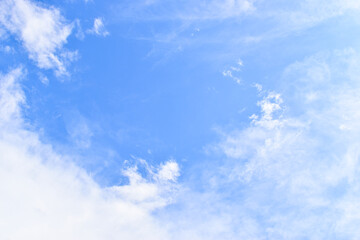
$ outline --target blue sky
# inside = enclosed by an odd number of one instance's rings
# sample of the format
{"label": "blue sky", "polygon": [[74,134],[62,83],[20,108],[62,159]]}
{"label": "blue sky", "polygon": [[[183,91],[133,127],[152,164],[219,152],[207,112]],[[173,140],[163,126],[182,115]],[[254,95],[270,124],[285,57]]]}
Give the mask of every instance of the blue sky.
{"label": "blue sky", "polygon": [[359,205],[359,131],[360,49],[358,32],[360,3],[354,0],[338,1],[309,0],[305,1],[221,0],[194,1],[146,0],[121,1],[71,0],[64,1],[0,0],[0,192],[0,217],[1,239],[205,239],[358,239],[360,218]]}

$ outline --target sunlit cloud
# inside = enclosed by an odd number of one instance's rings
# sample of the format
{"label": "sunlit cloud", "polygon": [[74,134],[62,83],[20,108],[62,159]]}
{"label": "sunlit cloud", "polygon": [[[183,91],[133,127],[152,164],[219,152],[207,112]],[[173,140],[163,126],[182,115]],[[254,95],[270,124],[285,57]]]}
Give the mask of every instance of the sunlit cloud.
{"label": "sunlit cloud", "polygon": [[55,8],[46,8],[36,3],[26,0],[5,0],[0,3],[0,26],[13,35],[19,40],[28,53],[30,58],[36,63],[38,67],[45,69],[54,69],[57,75],[64,75],[68,73],[66,69],[67,63],[75,60],[77,53],[63,49],[63,45],[67,42],[67,38],[71,34],[72,28],[72,24],[68,24],[64,18],[61,15],[59,10]]}

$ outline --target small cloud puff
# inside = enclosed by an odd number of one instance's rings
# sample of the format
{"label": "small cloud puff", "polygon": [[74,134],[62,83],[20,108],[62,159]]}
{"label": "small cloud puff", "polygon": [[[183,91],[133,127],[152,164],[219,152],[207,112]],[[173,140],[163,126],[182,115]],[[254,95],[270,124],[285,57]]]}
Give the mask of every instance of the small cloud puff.
{"label": "small cloud puff", "polygon": [[109,35],[109,33],[105,28],[103,21],[101,18],[95,18],[94,21],[93,28],[86,31],[90,34],[94,34],[96,35],[105,37]]}
{"label": "small cloud puff", "polygon": [[179,167],[177,163],[173,160],[171,160],[162,165],[157,175],[157,178],[162,181],[176,181],[177,177],[179,177],[180,173],[179,172]]}
{"label": "small cloud puff", "polygon": [[240,77],[237,77],[235,73],[238,72],[240,72],[242,67],[243,67],[243,63],[242,60],[238,60],[236,65],[235,66],[231,66],[227,69],[222,72],[222,75],[225,77],[229,77],[235,81],[236,83],[240,84],[241,82],[241,81]]}

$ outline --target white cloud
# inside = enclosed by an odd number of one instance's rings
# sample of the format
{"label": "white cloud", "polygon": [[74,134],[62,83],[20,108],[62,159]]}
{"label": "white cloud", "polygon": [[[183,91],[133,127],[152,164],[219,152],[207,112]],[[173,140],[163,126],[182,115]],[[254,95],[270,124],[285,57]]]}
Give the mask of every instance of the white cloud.
{"label": "white cloud", "polygon": [[356,10],[360,10],[360,5],[359,1],[353,0],[342,1],[336,0],[332,0],[328,1],[320,0],[311,1],[307,0],[307,1],[301,3],[300,11],[293,11],[290,15],[289,22],[293,22],[297,25],[312,25],[330,18],[342,15],[350,11]]}
{"label": "white cloud", "polygon": [[26,101],[23,93],[20,88],[19,83],[18,83],[23,74],[22,68],[19,68],[14,70],[5,76],[1,75],[2,80],[0,84],[0,107],[1,105],[0,112],[0,126],[5,129],[5,125],[13,125],[11,128],[18,125],[21,121],[20,110],[20,104],[22,104]]}
{"label": "white cloud", "polygon": [[[345,1],[335,0],[326,1],[322,0],[291,1],[283,0],[266,1],[256,0],[249,1],[245,0],[230,0],[222,1],[218,0],[202,1],[182,1],[136,0],[121,2],[114,12],[119,19],[132,21],[136,24],[140,21],[147,21],[172,22],[171,27],[167,28],[155,29],[150,35],[143,32],[136,33],[135,37],[153,41],[161,46],[152,51],[164,51],[164,45],[170,45],[169,53],[173,54],[177,48],[185,49],[187,47],[209,45],[207,54],[211,53],[213,48],[217,49],[222,48],[222,55],[225,51],[228,56],[233,56],[234,51],[243,52],[239,49],[246,49],[250,46],[257,45],[262,42],[292,36],[300,32],[322,24],[334,25],[328,20],[338,17],[350,18],[356,28],[356,22],[359,22],[359,0],[349,0]],[[188,33],[195,28],[202,29],[201,34]],[[232,73],[227,69],[223,72],[229,77]],[[240,78],[234,80],[239,82]]]}
{"label": "white cloud", "polygon": [[97,35],[105,37],[108,35],[109,35],[109,33],[105,28],[105,26],[102,19],[100,18],[95,18],[94,21],[93,28],[86,31],[88,32],[88,33]]}
{"label": "white cloud", "polygon": [[74,22],[76,30],[76,34],[75,35],[78,39],[83,40],[85,37],[85,35],[82,29],[81,23],[79,19],[76,19]]}
{"label": "white cloud", "polygon": [[[52,239],[88,239],[92,240],[107,239],[136,239],[173,240],[188,239],[198,240],[209,239],[235,239],[239,236],[246,237],[253,236],[257,230],[250,220],[241,215],[233,214],[234,209],[211,191],[197,193],[178,184],[177,179],[180,174],[179,166],[174,160],[170,160],[157,167],[150,166],[145,160],[137,159],[139,163],[124,170],[123,174],[130,180],[128,184],[103,188],[98,185],[87,172],[73,164],[74,157],[60,154],[54,151],[51,145],[41,142],[37,133],[27,129],[28,125],[22,117],[21,106],[26,102],[19,80],[24,77],[24,70],[18,68],[0,77],[0,229],[0,238],[16,240],[25,239],[33,240]],[[236,226],[247,226],[240,229]],[[172,202],[176,206],[169,206]],[[237,220],[240,215],[241,220]]]}
{"label": "white cloud", "polygon": [[158,172],[157,177],[160,181],[176,181],[180,174],[179,171],[179,167],[177,163],[175,161],[171,160],[162,165]]}
{"label": "white cloud", "polygon": [[[171,186],[177,182],[170,182],[165,179],[160,183],[155,178],[145,179],[134,169],[127,170],[127,175],[131,181],[129,185],[102,188],[82,169],[74,165],[70,156],[65,156],[55,152],[51,146],[41,142],[36,132],[29,131],[21,115],[21,105],[25,103],[25,97],[18,80],[24,77],[24,72],[20,67],[0,77],[0,206],[0,239],[92,239],[96,240],[101,239],[169,239],[166,229],[159,224],[159,220],[152,216],[152,211],[167,204],[173,190]],[[169,165],[172,173],[168,180],[176,180],[171,176],[176,176],[176,163],[171,161],[160,167],[160,172]],[[153,174],[158,174],[156,170]]]}
{"label": "white cloud", "polygon": [[223,76],[225,77],[229,77],[235,81],[236,83],[240,84],[241,82],[241,81],[240,77],[236,76],[238,74],[234,74],[241,71],[243,66],[243,64],[242,60],[238,60],[237,64],[235,66],[231,66],[227,69],[222,72]]}
{"label": "white cloud", "polygon": [[[255,216],[262,231],[258,232],[257,239],[356,239],[360,233],[357,227],[360,220],[358,212],[359,193],[360,151],[359,153],[360,113],[359,81],[360,55],[351,49],[318,54],[291,65],[285,70],[282,82],[286,83],[281,95],[270,92],[259,103],[261,110],[260,116],[254,117],[249,127],[223,134],[224,140],[216,146],[228,157],[227,163],[221,168],[224,175],[222,179],[217,176],[218,181],[229,182],[235,187],[236,182],[244,200],[239,202],[242,207],[242,212],[253,212],[246,216],[250,219]],[[317,96],[309,98],[310,93]]]}
{"label": "white cloud", "polygon": [[0,25],[17,38],[28,52],[30,58],[37,63],[38,67],[45,69],[55,69],[56,75],[62,75],[67,74],[66,66],[68,62],[74,60],[71,53],[63,49],[63,45],[67,42],[67,39],[72,30],[72,25],[67,23],[61,15],[58,9],[51,7],[52,8],[47,8],[28,0],[5,0],[0,2]]}
{"label": "white cloud", "polygon": [[137,167],[130,167],[124,171],[124,175],[128,177],[130,182],[129,185],[121,186],[116,186],[111,188],[117,195],[124,199],[126,199],[139,205],[147,209],[153,209],[163,207],[171,203],[173,197],[169,196],[171,192],[173,196],[179,187],[176,184],[176,180],[179,175],[179,169],[178,165],[175,161],[171,160],[160,166],[160,167],[155,173],[147,163],[142,160],[143,164],[145,164],[146,169],[150,176],[146,179],[141,176],[138,171]]}
{"label": "white cloud", "polygon": [[359,1],[355,0],[348,0],[344,1],[338,0],[331,0],[327,1],[323,0],[290,1],[280,0],[273,4],[268,4],[265,2],[259,2],[259,6],[257,4],[258,14],[263,20],[271,21],[275,20],[275,25],[265,33],[262,37],[266,39],[268,38],[281,37],[319,25],[333,18],[346,15],[351,16],[351,13],[355,13],[352,17],[357,16],[360,9]]}

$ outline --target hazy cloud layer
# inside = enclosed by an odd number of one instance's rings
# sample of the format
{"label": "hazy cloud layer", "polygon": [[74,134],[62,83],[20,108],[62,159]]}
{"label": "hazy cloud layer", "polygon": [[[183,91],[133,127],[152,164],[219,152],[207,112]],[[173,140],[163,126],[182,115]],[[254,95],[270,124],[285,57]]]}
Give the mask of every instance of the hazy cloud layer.
{"label": "hazy cloud layer", "polygon": [[262,230],[256,239],[356,239],[359,233],[356,227],[360,219],[358,213],[359,191],[359,175],[360,167],[359,148],[360,142],[358,136],[360,130],[358,109],[360,101],[358,93],[360,89],[359,76],[360,59],[358,53],[351,49],[329,53],[321,53],[291,65],[284,71],[282,94],[271,92],[261,92],[263,99],[258,103],[262,114],[251,116],[252,122],[248,128],[231,132],[224,135],[224,139],[217,147],[229,158],[227,167],[223,169],[227,176],[224,181],[237,182],[244,195],[244,208],[254,212],[250,216],[258,219]]}

